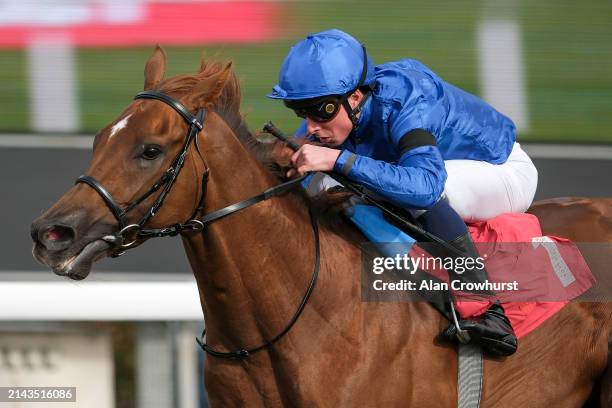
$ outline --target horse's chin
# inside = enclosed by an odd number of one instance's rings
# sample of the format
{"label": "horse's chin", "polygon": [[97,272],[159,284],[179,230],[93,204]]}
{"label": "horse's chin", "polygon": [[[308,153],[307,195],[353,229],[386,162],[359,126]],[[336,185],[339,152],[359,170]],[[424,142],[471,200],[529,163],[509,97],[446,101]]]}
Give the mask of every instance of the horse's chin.
{"label": "horse's chin", "polygon": [[73,280],[82,280],[86,278],[91,271],[92,266],[94,262],[105,257],[111,245],[103,240],[99,239],[87,244],[77,253],[58,262],[51,262],[42,254],[38,251],[36,247],[33,250],[34,257],[40,262],[52,268],[53,272],[57,275],[67,277]]}

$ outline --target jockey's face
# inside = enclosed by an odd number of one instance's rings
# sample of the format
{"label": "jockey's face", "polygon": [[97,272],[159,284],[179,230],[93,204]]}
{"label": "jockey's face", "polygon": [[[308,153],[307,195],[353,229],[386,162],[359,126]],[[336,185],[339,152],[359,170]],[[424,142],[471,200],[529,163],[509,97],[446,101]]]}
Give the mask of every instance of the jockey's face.
{"label": "jockey's face", "polygon": [[[343,105],[341,107],[338,113],[332,120],[325,122],[318,122],[309,117],[306,118],[307,124],[307,130],[308,134],[313,134],[325,145],[335,147],[341,145],[346,140],[352,129],[352,123]],[[360,103],[363,98],[362,92],[358,90],[348,98],[348,100],[350,105],[353,109]]]}

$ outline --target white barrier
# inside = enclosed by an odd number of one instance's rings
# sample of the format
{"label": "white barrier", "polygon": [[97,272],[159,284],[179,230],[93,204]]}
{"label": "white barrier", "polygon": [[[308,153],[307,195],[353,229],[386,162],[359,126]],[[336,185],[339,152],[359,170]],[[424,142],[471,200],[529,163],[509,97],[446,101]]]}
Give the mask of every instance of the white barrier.
{"label": "white barrier", "polygon": [[171,279],[161,275],[158,281],[145,281],[141,280],[89,281],[85,280],[80,282],[68,281],[56,276],[57,281],[4,281],[0,283],[0,320],[39,321],[158,321],[190,320],[201,321],[203,317],[197,288],[193,276],[184,274]]}
{"label": "white barrier", "polygon": [[[198,374],[198,347],[194,339],[203,325],[203,317],[196,283],[192,274],[130,274],[95,272],[91,278],[78,282],[67,280],[48,272],[0,272],[0,332],[23,333],[37,332],[41,341],[49,336],[49,325],[53,325],[56,336],[71,336],[74,344],[75,322],[92,321],[138,321],[136,341],[137,356],[137,408],[166,408],[170,406],[184,408],[196,408],[199,403],[199,391],[202,381]],[[83,378],[89,373],[96,379],[95,369],[89,367]],[[0,378],[3,378],[2,367],[0,367]],[[87,392],[84,385],[80,391]],[[67,334],[62,334],[61,326]],[[49,384],[34,384],[41,386]]]}

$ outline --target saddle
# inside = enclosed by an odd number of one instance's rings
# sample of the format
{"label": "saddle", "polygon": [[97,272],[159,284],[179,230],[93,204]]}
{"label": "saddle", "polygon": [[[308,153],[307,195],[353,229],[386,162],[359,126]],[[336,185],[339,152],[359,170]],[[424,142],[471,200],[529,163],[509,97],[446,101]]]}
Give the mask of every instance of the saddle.
{"label": "saddle", "polygon": [[[503,283],[515,281],[519,290],[496,290],[496,297],[501,301],[518,337],[523,337],[559,311],[570,301],[583,294],[594,285],[595,279],[577,246],[569,240],[557,237],[543,237],[539,221],[534,215],[522,213],[506,213],[489,220],[468,224],[468,229],[481,254],[486,256],[486,266],[492,282]],[[488,300],[458,292],[444,289],[450,283],[447,269],[434,267],[411,274],[396,269],[388,278],[393,282],[411,281],[417,289],[407,294],[396,295],[398,300],[426,300],[451,323],[457,315],[464,319],[482,314],[491,305]],[[365,257],[371,259],[377,256],[390,256],[375,243],[396,242],[390,252],[404,251],[412,258],[426,256],[429,243],[417,243],[414,239],[402,238],[394,241],[394,234],[385,230],[385,222],[411,236],[393,219],[382,212],[370,211],[368,215],[373,220],[367,220],[357,225],[371,243],[363,246]],[[354,194],[339,186],[328,190],[313,199],[317,208],[329,213],[346,215],[349,208],[355,204],[350,199]],[[407,211],[385,201],[385,206],[418,226],[418,221]],[[373,295],[370,291],[362,291],[362,297]],[[418,290],[425,281],[428,289]],[[433,287],[443,289],[429,290]]]}

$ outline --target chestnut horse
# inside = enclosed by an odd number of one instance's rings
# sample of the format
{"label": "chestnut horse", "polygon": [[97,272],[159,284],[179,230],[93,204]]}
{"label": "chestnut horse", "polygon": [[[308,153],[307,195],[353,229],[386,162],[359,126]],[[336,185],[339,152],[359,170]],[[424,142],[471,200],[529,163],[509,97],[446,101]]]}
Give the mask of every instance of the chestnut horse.
{"label": "chestnut horse", "polygon": [[[279,183],[279,179],[264,165],[262,158],[271,152],[270,144],[259,143],[248,131],[239,112],[240,88],[231,66],[203,61],[198,73],[164,79],[166,56],[158,46],[146,64],[144,89],[153,93],[135,100],[111,123],[96,135],[88,174],[32,225],[33,255],[59,275],[81,280],[88,275],[93,261],[116,253],[117,219],[111,204],[132,209],[123,215],[123,226],[146,218],[146,227],[157,231],[212,212],[255,195]],[[323,220],[320,229],[320,271],[317,285],[296,323],[279,341],[243,359],[206,358],[206,387],[213,406],[277,407],[282,406],[335,407],[453,407],[457,405],[457,351],[455,346],[436,343],[435,338],[448,322],[428,303],[369,303],[360,301],[360,234],[344,220],[333,228]],[[211,223],[205,228],[192,223],[193,229],[178,230],[197,281],[210,347],[224,351],[259,345],[277,336],[288,325],[308,287],[315,262],[316,245],[306,200],[298,193],[292,192],[254,205]],[[612,307],[609,303],[571,303],[520,342],[517,354],[504,359],[485,359],[482,407],[580,407],[588,403],[605,405],[611,402],[609,363]],[[589,241],[611,241],[610,228],[600,226],[611,221],[611,199],[552,202],[534,207],[546,232]],[[150,189],[155,183],[167,185],[166,169],[171,168],[184,148],[182,170],[170,191]],[[194,129],[193,114],[201,109],[206,109],[203,128],[187,146],[185,133]],[[152,100],[157,92],[170,96],[192,112],[182,115],[166,101]],[[153,218],[146,215],[162,194],[168,195]],[[133,247],[147,239],[137,235]],[[96,183],[110,195],[106,199]]]}

